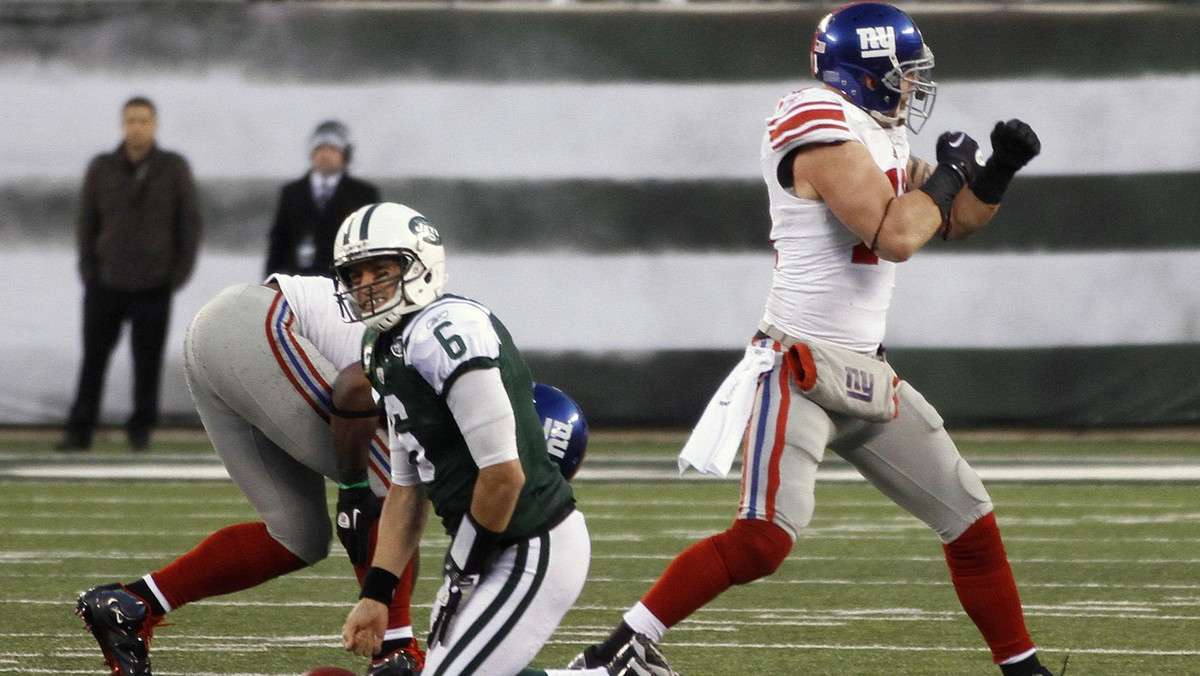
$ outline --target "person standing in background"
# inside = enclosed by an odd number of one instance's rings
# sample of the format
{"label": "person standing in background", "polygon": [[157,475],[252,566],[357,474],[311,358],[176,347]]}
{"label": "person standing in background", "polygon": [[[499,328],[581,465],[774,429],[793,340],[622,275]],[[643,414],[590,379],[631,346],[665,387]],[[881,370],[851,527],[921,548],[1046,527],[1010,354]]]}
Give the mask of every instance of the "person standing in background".
{"label": "person standing in background", "polygon": [[311,168],[306,175],[283,186],[270,234],[265,274],[313,274],[331,276],[333,241],[338,228],[346,217],[362,206],[380,201],[380,191],[375,185],[349,176],[347,168],[353,154],[348,128],[338,120],[327,120],[316,127],[309,140]]}
{"label": "person standing in background", "polygon": [[161,149],[156,145],[157,113],[153,102],[141,96],[129,99],[122,108],[123,141],[115,151],[94,156],[86,172],[77,222],[79,270],[84,286],[83,355],[75,399],[68,417],[65,438],[55,447],[59,450],[88,450],[98,417],[108,364],[125,322],[130,322],[134,374],[133,411],[124,426],[132,450],[146,450],[158,416],[161,366],[173,295],[191,276],[201,236],[202,220],[191,170],[183,155]]}

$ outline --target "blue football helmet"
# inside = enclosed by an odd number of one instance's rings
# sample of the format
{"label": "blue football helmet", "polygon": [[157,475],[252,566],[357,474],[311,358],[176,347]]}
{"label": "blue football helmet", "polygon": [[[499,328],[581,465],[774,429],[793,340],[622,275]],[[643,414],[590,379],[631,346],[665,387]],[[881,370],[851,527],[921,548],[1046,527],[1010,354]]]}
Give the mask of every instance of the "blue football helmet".
{"label": "blue football helmet", "polygon": [[588,426],[581,410],[573,400],[559,389],[540,383],[534,383],[533,390],[535,407],[542,422],[551,459],[558,465],[564,477],[569,481],[577,473],[586,453],[588,434]]}
{"label": "blue football helmet", "polygon": [[845,6],[825,16],[818,25],[814,34],[811,56],[812,73],[816,79],[840,91],[850,101],[867,112],[885,127],[894,127],[904,123],[917,134],[932,111],[938,85],[930,79],[935,58],[912,19],[904,12],[888,4],[875,2],[861,2]]}

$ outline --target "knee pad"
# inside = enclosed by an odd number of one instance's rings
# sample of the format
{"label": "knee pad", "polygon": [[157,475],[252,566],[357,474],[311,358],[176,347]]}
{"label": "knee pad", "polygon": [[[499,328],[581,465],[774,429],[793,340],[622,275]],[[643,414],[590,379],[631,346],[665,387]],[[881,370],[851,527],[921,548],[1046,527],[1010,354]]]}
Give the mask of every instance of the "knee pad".
{"label": "knee pad", "polygon": [[751,519],[738,519],[732,527],[712,538],[714,544],[725,565],[734,584],[744,584],[773,574],[787,557],[793,547],[793,541],[786,531],[770,522]]}

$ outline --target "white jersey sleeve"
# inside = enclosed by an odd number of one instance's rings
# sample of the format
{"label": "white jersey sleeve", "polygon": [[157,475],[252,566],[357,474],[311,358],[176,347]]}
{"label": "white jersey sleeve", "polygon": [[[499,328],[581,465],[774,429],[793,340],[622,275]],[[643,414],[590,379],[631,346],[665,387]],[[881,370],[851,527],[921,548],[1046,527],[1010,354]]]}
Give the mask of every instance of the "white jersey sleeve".
{"label": "white jersey sleeve", "polygon": [[265,281],[277,283],[296,320],[295,331],[309,340],[339,371],[351,364],[360,361],[364,325],[358,322],[347,322],[343,317],[335,296],[335,287],[332,279],[320,276],[299,276],[280,274],[274,274]]}
{"label": "white jersey sleeve", "polygon": [[844,101],[836,94],[822,88],[809,88],[791,92],[779,101],[773,114],[767,121],[767,135],[771,150],[777,153],[786,153],[799,146],[816,143],[829,143],[858,140],[851,130],[843,106]]}
{"label": "white jersey sleeve", "polygon": [[407,362],[413,366],[439,395],[443,395],[450,380],[465,371],[464,366],[477,364],[484,367],[493,365],[500,355],[500,339],[491,321],[491,312],[477,302],[455,297],[443,297],[420,311],[406,328],[402,338]]}

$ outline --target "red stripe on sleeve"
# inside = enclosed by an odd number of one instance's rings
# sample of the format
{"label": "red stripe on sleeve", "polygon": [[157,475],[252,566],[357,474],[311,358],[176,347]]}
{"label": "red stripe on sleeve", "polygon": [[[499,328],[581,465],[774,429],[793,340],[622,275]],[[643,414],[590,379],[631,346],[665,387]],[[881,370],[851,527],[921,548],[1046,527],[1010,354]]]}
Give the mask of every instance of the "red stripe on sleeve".
{"label": "red stripe on sleeve", "polygon": [[813,129],[835,128],[849,131],[843,111],[840,107],[834,107],[824,103],[817,103],[799,106],[788,113],[788,115],[771,125],[769,134],[773,146],[778,147],[777,142],[782,136],[786,135],[802,126],[814,123],[821,123]]}

